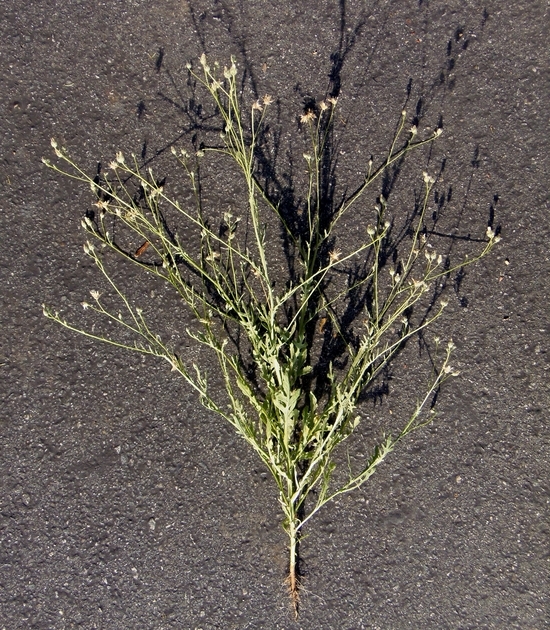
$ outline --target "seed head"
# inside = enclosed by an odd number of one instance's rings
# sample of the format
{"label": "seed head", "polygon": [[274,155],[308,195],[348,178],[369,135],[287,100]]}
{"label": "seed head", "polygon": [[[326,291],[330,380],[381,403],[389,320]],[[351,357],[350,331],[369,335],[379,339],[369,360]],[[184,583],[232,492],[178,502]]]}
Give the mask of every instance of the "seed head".
{"label": "seed head", "polygon": [[338,261],[341,256],[342,253],[340,249],[336,249],[329,252],[329,259],[331,263],[334,263]]}
{"label": "seed head", "polygon": [[300,122],[303,123],[307,123],[311,122],[316,119],[315,113],[311,110],[309,110],[303,114],[300,118]]}

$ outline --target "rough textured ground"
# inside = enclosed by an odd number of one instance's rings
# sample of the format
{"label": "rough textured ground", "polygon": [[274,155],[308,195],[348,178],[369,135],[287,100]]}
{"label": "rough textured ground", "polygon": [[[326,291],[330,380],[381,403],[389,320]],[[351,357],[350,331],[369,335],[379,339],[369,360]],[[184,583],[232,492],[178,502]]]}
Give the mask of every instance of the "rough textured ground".
{"label": "rough textured ground", "polygon": [[[1,323],[0,334],[0,627],[6,630],[243,628],[292,629],[540,629],[549,627],[549,479],[548,380],[549,211],[548,194],[549,11],[547,1],[310,1],[80,0],[4,1],[0,8],[2,133],[0,222]],[[285,545],[275,493],[260,465],[228,428],[201,408],[191,392],[154,361],[142,361],[68,333],[42,318],[42,301],[74,315],[98,277],[83,256],[79,219],[89,206],[89,192],[44,170],[40,162],[55,134],[90,171],[118,150],[141,153],[159,170],[169,168],[166,147],[190,141],[185,63],[204,52],[223,61],[233,53],[259,92],[278,97],[281,155],[302,155],[297,119],[306,97],[322,98],[329,89],[340,89],[340,176],[352,186],[369,155],[382,152],[404,103],[423,127],[434,128],[441,117],[445,132],[432,151],[412,160],[411,183],[415,171],[445,163],[442,212],[458,235],[482,235],[492,214],[504,237],[499,249],[449,289],[449,312],[440,333],[457,341],[456,361],[463,372],[440,396],[440,415],[430,429],[411,438],[360,491],[325,509],[312,523],[302,549],[307,587],[299,623],[293,621],[284,589]],[[409,409],[405,393],[415,371],[402,366],[381,406],[363,410],[380,423]],[[128,275],[129,292],[145,288],[148,300],[171,304],[163,291]],[[413,188],[403,187],[398,204],[413,203]],[[186,328],[185,314],[180,314],[173,335]],[[231,189],[217,202],[231,204]]]}

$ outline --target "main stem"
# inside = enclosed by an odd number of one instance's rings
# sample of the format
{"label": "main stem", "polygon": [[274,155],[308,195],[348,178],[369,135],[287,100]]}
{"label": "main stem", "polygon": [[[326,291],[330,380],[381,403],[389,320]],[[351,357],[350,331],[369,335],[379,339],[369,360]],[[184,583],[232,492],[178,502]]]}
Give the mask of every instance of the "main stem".
{"label": "main stem", "polygon": [[288,533],[290,541],[289,550],[289,574],[288,579],[291,599],[296,619],[298,618],[299,594],[299,590],[300,586],[298,570],[298,547],[299,541],[298,520],[297,515],[293,513],[293,517],[289,520],[288,529]]}

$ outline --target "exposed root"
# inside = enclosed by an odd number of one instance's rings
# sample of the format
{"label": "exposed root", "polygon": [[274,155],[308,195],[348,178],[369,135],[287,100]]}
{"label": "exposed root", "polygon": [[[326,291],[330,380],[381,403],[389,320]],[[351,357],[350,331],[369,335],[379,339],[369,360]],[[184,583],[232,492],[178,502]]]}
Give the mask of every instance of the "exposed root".
{"label": "exposed root", "polygon": [[296,572],[295,567],[292,567],[286,580],[289,589],[289,593],[294,613],[295,619],[298,619],[299,612],[300,594],[301,586],[299,578]]}

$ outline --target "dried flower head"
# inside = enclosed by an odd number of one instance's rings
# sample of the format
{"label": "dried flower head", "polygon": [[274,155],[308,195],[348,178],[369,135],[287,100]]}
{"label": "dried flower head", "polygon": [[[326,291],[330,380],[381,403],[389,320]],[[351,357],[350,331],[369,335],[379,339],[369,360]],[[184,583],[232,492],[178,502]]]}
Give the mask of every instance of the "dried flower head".
{"label": "dried flower head", "polygon": [[303,123],[309,123],[316,119],[316,116],[313,110],[309,109],[300,117],[300,122]]}
{"label": "dried flower head", "polygon": [[99,209],[104,211],[109,209],[109,206],[108,201],[104,200],[99,200],[95,203],[91,205],[93,205]]}
{"label": "dried flower head", "polygon": [[331,263],[333,263],[337,262],[340,258],[342,253],[340,249],[334,249],[329,252],[329,259]]}

